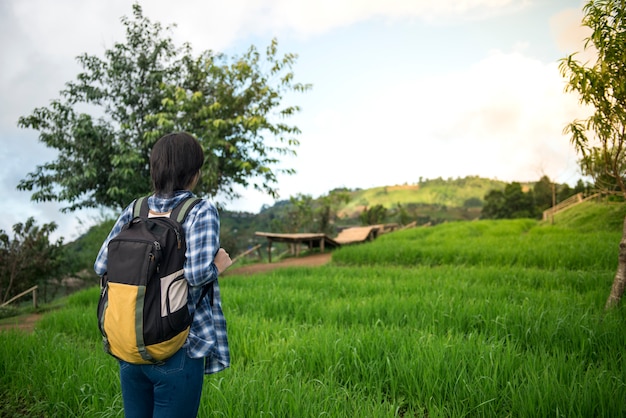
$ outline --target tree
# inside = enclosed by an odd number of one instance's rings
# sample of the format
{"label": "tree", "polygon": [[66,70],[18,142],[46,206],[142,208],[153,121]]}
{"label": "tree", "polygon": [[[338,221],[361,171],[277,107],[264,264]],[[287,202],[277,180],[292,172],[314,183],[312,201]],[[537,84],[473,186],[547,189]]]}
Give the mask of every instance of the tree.
{"label": "tree", "polygon": [[554,202],[553,203],[555,192],[555,187],[548,177],[544,175],[540,179],[539,181],[534,184],[533,188],[533,192],[535,200],[536,209],[541,212],[553,206]]}
{"label": "tree", "polygon": [[503,191],[499,190],[492,189],[486,193],[484,198],[485,202],[481,211],[481,218],[486,219],[505,219],[507,215],[506,207],[506,203],[505,196]]}
{"label": "tree", "polygon": [[384,223],[387,217],[387,210],[382,204],[378,204],[366,209],[360,214],[360,220],[363,225],[375,225]]}
{"label": "tree", "polygon": [[323,233],[332,235],[335,231],[334,226],[334,222],[337,216],[337,213],[342,204],[350,202],[350,195],[348,191],[341,189],[336,189],[331,191],[326,195],[319,198],[317,202],[318,204],[315,213],[317,220],[317,231]]}
{"label": "tree", "polygon": [[472,197],[468,199],[466,199],[463,203],[463,208],[469,209],[470,208],[481,208],[484,204],[483,200],[477,197]]}
{"label": "tree", "polygon": [[[591,34],[585,41],[584,50],[594,48],[598,56],[594,63],[579,63],[573,54],[561,60],[559,66],[561,73],[567,82],[566,91],[578,93],[580,103],[592,108],[592,114],[585,120],[575,120],[566,126],[565,130],[583,161],[588,158],[598,156],[605,174],[613,178],[623,196],[626,197],[626,100],[626,0],[591,0],[583,8],[584,15],[582,24],[591,29]],[[618,266],[610,294],[606,303],[607,308],[616,307],[621,300],[626,283],[626,220],[625,218],[622,237],[619,247]]]}
{"label": "tree", "polygon": [[277,168],[281,156],[295,154],[299,129],[284,120],[299,111],[299,106],[282,104],[284,93],[307,91],[311,86],[294,82],[291,69],[297,57],[294,53],[278,57],[276,39],[262,55],[253,45],[243,56],[230,58],[207,50],[194,57],[190,44],[176,47],[160,25],[144,17],[140,5],[133,4],[133,19],[124,16],[121,20],[126,29],[126,40],[105,51],[104,58],[85,54],[77,58],[83,70],[74,81],[70,81],[50,106],[35,109],[32,114],[19,119],[18,126],[37,130],[42,144],[59,151],[56,160],[39,166],[18,184],[18,189],[32,191],[32,200],[68,202],[63,212],[82,208],[103,206],[118,209],[151,190],[148,161],[151,147],[160,136],[171,131],[188,131],[199,139],[206,154],[202,178],[196,190],[199,194],[213,196],[221,191],[228,198],[238,197],[235,186],[251,187],[276,197],[277,173],[294,173],[290,168]]}
{"label": "tree", "polygon": [[36,226],[35,219],[31,217],[24,223],[18,223],[13,226],[14,236],[12,240],[4,230],[0,230],[0,301],[5,302],[14,296],[38,283],[44,283],[50,279],[58,278],[62,272],[64,250],[62,238],[55,243],[50,243],[49,236],[57,227],[54,222],[45,224],[41,227]]}
{"label": "tree", "polygon": [[402,205],[402,204],[398,202],[396,206],[396,210],[400,225],[405,225],[409,224],[411,220],[411,216],[408,211],[406,205]]}
{"label": "tree", "polygon": [[504,191],[494,190],[489,191],[485,196],[485,203],[481,212],[482,219],[504,219],[527,218],[531,218],[535,217],[537,212],[535,207],[533,194],[532,191],[524,192],[519,182],[514,182],[506,185]]}
{"label": "tree", "polygon": [[509,218],[532,218],[536,216],[536,210],[534,200],[534,194],[532,190],[524,192],[519,182],[513,182],[505,186],[504,192],[505,198],[509,212]]}
{"label": "tree", "polygon": [[592,178],[594,186],[597,190],[608,192],[618,192],[621,190],[619,185],[620,181],[626,183],[623,178],[618,179],[615,175],[615,172],[626,172],[623,168],[611,169],[607,164],[611,164],[615,157],[611,155],[615,150],[610,150],[604,151],[597,147],[589,150],[584,156],[580,158],[579,163],[583,174]]}
{"label": "tree", "polygon": [[590,188],[590,187],[589,183],[585,184],[582,179],[579,179],[576,184],[573,190],[572,194],[583,193],[588,193]]}
{"label": "tree", "polygon": [[556,202],[560,202],[576,194],[566,182],[565,184],[560,185],[557,187],[557,191]]}
{"label": "tree", "polygon": [[312,209],[313,200],[311,195],[298,194],[295,196],[290,196],[290,205],[289,205],[286,213],[286,217],[282,224],[283,228],[286,232],[293,233],[303,232],[302,229],[310,227],[312,225],[313,213],[313,207]]}

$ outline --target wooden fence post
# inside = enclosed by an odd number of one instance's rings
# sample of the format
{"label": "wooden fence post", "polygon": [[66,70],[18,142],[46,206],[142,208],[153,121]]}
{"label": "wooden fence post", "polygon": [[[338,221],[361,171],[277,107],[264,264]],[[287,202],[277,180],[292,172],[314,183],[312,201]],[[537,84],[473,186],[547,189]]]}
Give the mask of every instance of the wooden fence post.
{"label": "wooden fence post", "polygon": [[19,298],[31,292],[33,293],[33,301],[35,309],[37,306],[37,298],[36,294],[38,287],[37,285],[36,285],[32,287],[23,292],[20,293],[1,305],[0,306],[1,307],[7,306],[9,304]]}

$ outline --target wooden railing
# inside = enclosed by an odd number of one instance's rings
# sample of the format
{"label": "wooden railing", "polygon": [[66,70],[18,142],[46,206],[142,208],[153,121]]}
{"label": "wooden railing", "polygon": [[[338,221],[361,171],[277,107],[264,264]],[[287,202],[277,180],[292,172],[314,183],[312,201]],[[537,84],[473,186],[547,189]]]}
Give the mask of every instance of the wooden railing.
{"label": "wooden railing", "polygon": [[559,212],[570,208],[580,203],[594,199],[597,199],[609,195],[621,195],[621,192],[606,192],[596,193],[587,197],[583,197],[583,193],[581,192],[566,199],[553,207],[549,208],[543,212],[543,220],[547,220],[555,214]]}
{"label": "wooden railing", "polygon": [[3,303],[0,307],[2,307],[6,306],[12,302],[23,296],[27,295],[27,294],[32,292],[33,304],[34,307],[37,308],[37,292],[38,286],[36,285],[26,290],[15,296],[6,302]]}
{"label": "wooden railing", "polygon": [[232,259],[232,264],[234,264],[240,259],[250,254],[255,251],[259,251],[259,258],[261,258],[260,249],[260,248],[262,244],[257,244],[257,245],[251,248],[245,252],[241,254]]}
{"label": "wooden railing", "polygon": [[583,202],[583,194],[584,193],[580,192],[564,200],[558,204],[548,209],[543,212],[543,220],[547,220],[550,216],[554,216],[558,212],[566,209],[579,203]]}

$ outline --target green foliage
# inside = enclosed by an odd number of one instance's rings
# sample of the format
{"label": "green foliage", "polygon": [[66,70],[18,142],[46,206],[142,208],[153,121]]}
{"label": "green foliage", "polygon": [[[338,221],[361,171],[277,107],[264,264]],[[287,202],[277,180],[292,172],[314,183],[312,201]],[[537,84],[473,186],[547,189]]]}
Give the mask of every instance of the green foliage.
{"label": "green foliage", "polygon": [[534,203],[536,208],[538,212],[542,212],[547,209],[553,206],[555,202],[553,204],[553,197],[556,198],[556,185],[553,184],[548,177],[544,175],[541,177],[539,181],[534,184],[533,189]]}
{"label": "green foliage", "polygon": [[115,222],[115,219],[106,219],[93,226],[83,235],[74,241],[66,244],[66,252],[67,256],[65,262],[70,273],[75,274],[81,272],[93,273],[93,266],[97,255],[102,244],[111,230]]}
{"label": "green foliage", "polygon": [[308,91],[310,86],[294,82],[292,69],[297,57],[292,53],[279,58],[277,42],[273,40],[262,56],[253,46],[241,57],[230,58],[207,50],[194,57],[190,45],[176,46],[160,25],[145,17],[140,6],[135,3],[132,18],[121,18],[126,30],[126,40],[105,51],[103,58],[86,54],[77,57],[83,71],[60,92],[60,98],[53,100],[50,106],[35,109],[32,114],[19,119],[19,126],[39,131],[39,141],[59,152],[56,161],[39,166],[17,185],[20,190],[33,191],[32,200],[68,202],[63,211],[102,206],[120,209],[138,196],[149,193],[151,189],[148,161],[151,147],[159,137],[172,131],[188,131],[199,139],[205,152],[205,165],[201,181],[196,190],[199,194],[212,196],[221,191],[228,197],[235,197],[234,186],[250,187],[276,195],[276,173],[293,173],[292,169],[277,168],[280,157],[296,153],[298,128],[287,124],[284,120],[300,111],[296,105],[282,106],[283,94]]}
{"label": "green foliage", "polygon": [[317,199],[317,206],[315,210],[315,216],[317,219],[317,226],[316,231],[330,235],[335,235],[335,223],[337,219],[339,209],[344,205],[350,201],[350,195],[347,190],[336,189],[329,192],[328,194]]}
{"label": "green foliage", "polygon": [[485,195],[485,204],[482,209],[481,216],[482,219],[504,219],[527,218],[533,218],[537,216],[538,210],[535,204],[534,195],[532,191],[524,192],[520,183],[514,182],[506,185],[503,191],[496,190],[492,190]]}
{"label": "green foliage", "polygon": [[30,217],[25,223],[18,223],[13,226],[13,236],[12,240],[4,230],[0,230],[0,301],[3,302],[37,284],[45,284],[48,280],[58,278],[67,270],[63,262],[64,256],[64,250],[62,238],[51,244],[49,238],[50,234],[55,231],[57,226],[54,222],[42,225],[41,227],[37,226],[34,218]]}
{"label": "green foliage", "polygon": [[0,307],[0,319],[7,318],[15,317],[19,315],[20,311],[18,307],[11,305],[8,305]]}
{"label": "green foliage", "polygon": [[581,167],[583,174],[592,178],[595,189],[603,191],[620,191],[620,181],[624,183],[625,179],[623,174],[621,180],[616,180],[614,172],[619,172],[626,173],[626,167],[622,168],[618,167],[611,168],[610,164],[618,164],[619,153],[614,150],[603,150],[600,148],[595,147],[587,151],[585,155],[581,157],[579,163]]}
{"label": "green foliage", "polygon": [[313,199],[311,195],[298,194],[295,196],[290,197],[289,203],[290,203],[285,212],[286,217],[282,219],[282,232],[292,233],[303,232],[302,229],[305,225],[309,227],[312,225],[313,215],[312,203]]}
{"label": "green foliage", "polygon": [[479,207],[477,208],[482,208],[483,204],[483,201],[479,198],[475,197],[471,197],[463,202],[463,207],[466,208],[474,208]]}
{"label": "green foliage", "polygon": [[221,213],[222,227],[222,232],[233,233],[240,237],[240,241],[245,241],[246,246],[252,244],[255,231],[266,231],[286,233],[311,232],[322,232],[333,236],[336,231],[336,225],[339,209],[349,201],[350,197],[348,191],[336,189],[314,200],[311,195],[297,194],[288,200],[276,202],[274,206],[263,208],[259,214],[239,213],[225,211]]}
{"label": "green foliage", "polygon": [[411,221],[411,217],[406,207],[398,203],[396,209],[396,211],[398,215],[400,225],[406,225],[410,223]]}
{"label": "green foliage", "polygon": [[626,49],[626,8],[623,0],[590,0],[584,7],[583,25],[591,29],[591,35],[586,39],[585,48],[593,51],[597,56],[596,61],[580,63],[573,54],[561,60],[559,68],[567,82],[566,91],[578,93],[580,103],[591,107],[594,113],[585,120],[574,120],[565,129],[581,157],[581,166],[586,174],[593,175],[596,181],[596,186],[611,189],[616,186],[626,196],[626,61],[623,54]]}
{"label": "green foliage", "polygon": [[383,205],[379,204],[373,206],[369,208],[365,208],[360,217],[361,223],[364,225],[375,225],[384,223],[387,217],[387,209]]}

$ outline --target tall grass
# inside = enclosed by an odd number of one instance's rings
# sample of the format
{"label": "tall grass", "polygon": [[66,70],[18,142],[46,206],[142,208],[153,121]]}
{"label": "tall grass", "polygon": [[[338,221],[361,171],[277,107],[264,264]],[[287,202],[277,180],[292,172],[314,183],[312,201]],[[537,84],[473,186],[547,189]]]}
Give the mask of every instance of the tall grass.
{"label": "tall grass", "polygon": [[[200,415],[222,417],[452,417],[535,416],[613,417],[626,415],[626,364],[624,360],[626,310],[603,311],[614,274],[620,233],[597,230],[583,231],[526,220],[511,221],[456,223],[386,235],[369,244],[346,247],[334,253],[332,265],[316,268],[289,268],[255,276],[225,276],[221,282],[224,307],[228,321],[233,363],[230,369],[206,378]],[[66,308],[46,315],[32,334],[5,332],[0,334],[0,395],[4,401],[0,416],[88,417],[123,416],[115,361],[101,351],[95,316],[96,288],[70,296]]]}
{"label": "tall grass", "polygon": [[349,246],[341,248],[333,254],[333,261],[345,265],[397,265],[410,266],[427,265],[431,266],[448,264],[481,266],[485,265],[512,266],[523,268],[537,268],[550,270],[562,268],[580,270],[614,269],[617,265],[617,253],[622,230],[610,231],[600,230],[583,233],[577,230],[558,226],[538,226],[537,221],[526,219],[509,221],[489,221],[448,223],[432,228],[416,228],[381,236],[375,241],[365,246]]}

